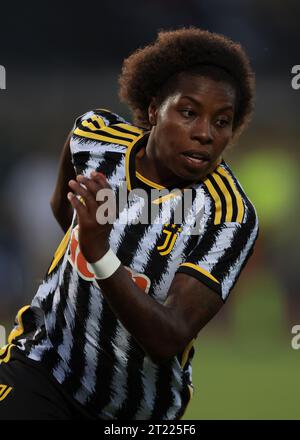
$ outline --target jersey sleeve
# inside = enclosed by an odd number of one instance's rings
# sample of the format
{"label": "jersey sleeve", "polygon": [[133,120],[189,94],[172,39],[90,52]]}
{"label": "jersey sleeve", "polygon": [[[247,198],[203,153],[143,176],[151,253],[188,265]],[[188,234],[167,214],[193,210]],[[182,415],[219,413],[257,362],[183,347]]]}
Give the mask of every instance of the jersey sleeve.
{"label": "jersey sleeve", "polygon": [[94,169],[101,171],[101,164],[107,163],[107,166],[120,158],[135,139],[141,135],[141,130],[125,121],[122,117],[105,109],[96,109],[88,112],[77,118],[71,133],[70,145],[72,160],[77,174],[81,173],[85,174]]}
{"label": "jersey sleeve", "polygon": [[248,207],[247,209],[245,222],[241,223],[237,222],[224,222],[217,225],[213,225],[209,226],[193,250],[192,250],[179,267],[176,273],[185,273],[196,278],[203,283],[219,294],[224,301],[225,301],[236,282],[241,271],[245,265],[253,250],[254,244],[258,234],[258,222],[254,207]]}

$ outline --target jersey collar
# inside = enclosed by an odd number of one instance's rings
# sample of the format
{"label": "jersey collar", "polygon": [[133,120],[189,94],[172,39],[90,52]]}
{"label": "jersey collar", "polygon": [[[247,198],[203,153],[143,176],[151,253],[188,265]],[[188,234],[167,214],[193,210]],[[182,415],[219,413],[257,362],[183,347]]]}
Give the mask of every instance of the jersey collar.
{"label": "jersey collar", "polygon": [[148,140],[150,133],[149,132],[145,133],[142,133],[138,138],[134,140],[132,144],[127,148],[125,158],[126,180],[128,192],[135,188],[139,188],[139,180],[136,175],[136,170],[135,161],[136,155],[140,148],[146,144]]}

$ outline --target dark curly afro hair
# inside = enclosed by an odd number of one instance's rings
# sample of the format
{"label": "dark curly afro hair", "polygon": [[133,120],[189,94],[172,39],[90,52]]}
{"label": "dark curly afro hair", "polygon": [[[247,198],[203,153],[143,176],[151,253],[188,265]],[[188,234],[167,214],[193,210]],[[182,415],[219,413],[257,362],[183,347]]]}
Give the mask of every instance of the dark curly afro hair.
{"label": "dark curly afro hair", "polygon": [[254,86],[254,75],[247,56],[239,44],[222,35],[192,27],[171,31],[163,31],[159,33],[156,42],[138,50],[124,60],[121,74],[119,79],[120,89],[119,95],[122,101],[128,104],[133,114],[134,123],[149,130],[148,107],[153,98],[161,99],[171,92],[170,88],[174,87],[174,82],[181,72],[206,76],[218,81],[227,81],[235,88],[237,101],[233,125],[234,133],[241,132],[250,119],[253,108]]}

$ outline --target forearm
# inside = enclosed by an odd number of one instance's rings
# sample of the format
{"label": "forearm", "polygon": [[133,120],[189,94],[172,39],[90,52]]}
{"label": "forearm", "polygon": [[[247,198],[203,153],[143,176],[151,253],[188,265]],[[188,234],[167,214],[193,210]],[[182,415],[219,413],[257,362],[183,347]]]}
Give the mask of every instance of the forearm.
{"label": "forearm", "polygon": [[131,279],[126,269],[121,265],[112,276],[104,280],[98,280],[99,285],[106,299],[114,313],[128,331],[137,341],[152,359],[159,362],[169,358],[181,351],[189,341],[183,337],[183,331],[180,319],[172,308],[157,302],[138,287]]}
{"label": "forearm", "polygon": [[66,233],[69,228],[72,220],[73,210],[68,206],[64,206],[63,202],[58,203],[54,202],[53,203],[51,198],[50,204],[52,209],[52,211],[54,216],[60,226],[63,230]]}

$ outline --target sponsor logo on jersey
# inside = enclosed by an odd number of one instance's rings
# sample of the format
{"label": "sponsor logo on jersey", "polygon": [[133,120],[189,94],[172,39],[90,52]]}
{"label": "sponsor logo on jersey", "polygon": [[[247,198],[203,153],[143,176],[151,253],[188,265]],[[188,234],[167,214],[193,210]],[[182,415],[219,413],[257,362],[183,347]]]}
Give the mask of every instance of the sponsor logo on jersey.
{"label": "sponsor logo on jersey", "polygon": [[[77,225],[72,231],[70,247],[70,252],[68,256],[68,260],[73,267],[78,273],[80,277],[88,281],[92,281],[95,279],[95,275],[88,269],[88,263],[80,250],[78,233],[79,231],[79,226]],[[142,274],[136,272],[130,268],[124,266],[132,280],[138,285],[138,287],[146,293],[148,293],[151,283],[150,279],[146,275]]]}

